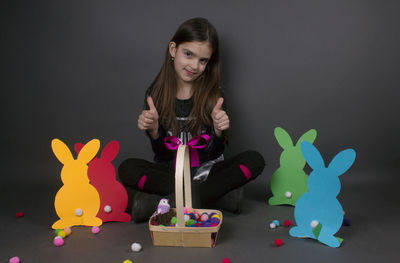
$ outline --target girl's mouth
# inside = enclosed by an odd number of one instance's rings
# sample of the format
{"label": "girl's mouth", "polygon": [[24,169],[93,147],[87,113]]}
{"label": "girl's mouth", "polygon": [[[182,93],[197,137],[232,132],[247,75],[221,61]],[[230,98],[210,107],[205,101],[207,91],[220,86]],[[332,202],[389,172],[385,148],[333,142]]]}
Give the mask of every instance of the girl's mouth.
{"label": "girl's mouth", "polygon": [[192,76],[196,74],[186,69],[184,69],[187,75]]}

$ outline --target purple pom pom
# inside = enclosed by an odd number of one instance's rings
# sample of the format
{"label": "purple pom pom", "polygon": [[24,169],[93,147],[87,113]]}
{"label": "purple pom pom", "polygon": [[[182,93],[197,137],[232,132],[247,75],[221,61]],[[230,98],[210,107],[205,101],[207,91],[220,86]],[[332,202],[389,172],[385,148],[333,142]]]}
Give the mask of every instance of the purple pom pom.
{"label": "purple pom pom", "polygon": [[352,222],[350,218],[344,218],[343,221],[343,225],[345,226],[349,226],[353,223]]}
{"label": "purple pom pom", "polygon": [[205,227],[211,227],[211,222],[204,222],[203,225]]}
{"label": "purple pom pom", "polygon": [[213,223],[219,224],[220,220],[219,219],[214,217],[215,218],[211,218],[210,222]]}

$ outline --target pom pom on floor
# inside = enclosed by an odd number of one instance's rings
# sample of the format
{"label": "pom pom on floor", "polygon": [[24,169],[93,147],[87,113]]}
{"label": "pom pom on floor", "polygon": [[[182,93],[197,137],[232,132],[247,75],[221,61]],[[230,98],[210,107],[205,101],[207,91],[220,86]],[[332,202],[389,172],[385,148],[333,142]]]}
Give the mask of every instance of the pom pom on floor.
{"label": "pom pom on floor", "polygon": [[279,247],[283,244],[283,241],[280,239],[279,238],[275,239],[275,244],[278,248]]}
{"label": "pom pom on floor", "polygon": [[350,218],[344,218],[343,221],[343,225],[346,226],[351,226],[352,222]]}
{"label": "pom pom on floor", "polygon": [[56,236],[53,241],[53,244],[58,247],[62,246],[64,243],[64,241],[62,237],[58,236]]}
{"label": "pom pom on floor", "polygon": [[230,259],[228,258],[223,258],[222,263],[231,263]]}
{"label": "pom pom on floor", "polygon": [[100,228],[97,226],[93,226],[91,230],[93,234],[98,234],[100,232]]}
{"label": "pom pom on floor", "polygon": [[291,224],[292,224],[290,220],[285,220],[284,222],[284,226],[287,227],[291,226]]}
{"label": "pom pom on floor", "polygon": [[64,230],[60,230],[59,232],[58,230],[57,236],[59,236],[63,238],[64,239],[67,235],[65,231]]}
{"label": "pom pom on floor", "polygon": [[17,212],[16,215],[17,218],[21,218],[24,217],[24,213],[22,212]]}
{"label": "pom pom on floor", "polygon": [[142,249],[142,247],[140,243],[133,243],[131,246],[131,250],[134,252],[140,252]]}
{"label": "pom pom on floor", "polygon": [[9,263],[19,263],[20,262],[20,258],[16,256],[14,257],[13,257],[9,259]]}
{"label": "pom pom on floor", "polygon": [[65,229],[64,227],[64,231],[68,237],[72,232],[72,231],[70,227],[66,227]]}

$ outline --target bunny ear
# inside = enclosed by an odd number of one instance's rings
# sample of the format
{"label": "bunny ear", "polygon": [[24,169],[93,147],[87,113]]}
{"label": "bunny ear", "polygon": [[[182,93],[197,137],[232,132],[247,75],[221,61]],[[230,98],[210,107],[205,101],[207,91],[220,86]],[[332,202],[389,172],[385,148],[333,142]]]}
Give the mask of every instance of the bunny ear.
{"label": "bunny ear", "polygon": [[331,171],[332,170],[339,176],[346,172],[352,165],[354,163],[356,155],[355,151],[352,149],[347,149],[340,152],[333,158],[328,167]]}
{"label": "bunny ear", "polygon": [[101,159],[106,160],[104,161],[110,162],[116,157],[119,151],[119,145],[118,141],[114,140],[107,144],[104,148],[101,155]]}
{"label": "bunny ear", "polygon": [[79,153],[82,149],[84,146],[84,144],[82,143],[77,143],[74,145],[74,149],[77,155],[78,153],[79,155]]}
{"label": "bunny ear", "polygon": [[300,144],[304,141],[307,141],[311,143],[312,144],[315,140],[317,135],[317,131],[314,129],[310,129],[310,130],[303,134],[299,139],[296,145],[297,146],[302,145]]}
{"label": "bunny ear", "polygon": [[100,147],[100,142],[98,139],[94,139],[90,141],[81,149],[81,150],[78,155],[77,160],[86,164],[90,162],[96,155]]}
{"label": "bunny ear", "polygon": [[313,170],[317,170],[325,167],[324,161],[320,153],[315,146],[310,143],[307,141],[303,141],[300,146],[301,146],[301,151],[305,159],[309,165]]}
{"label": "bunny ear", "polygon": [[274,131],[275,136],[278,142],[283,149],[285,149],[289,148],[293,146],[293,142],[289,134],[283,129],[279,127],[276,127]]}
{"label": "bunny ear", "polygon": [[51,143],[51,145],[53,152],[57,158],[61,163],[65,164],[74,160],[74,159],[69,149],[61,140],[57,139],[53,139]]}

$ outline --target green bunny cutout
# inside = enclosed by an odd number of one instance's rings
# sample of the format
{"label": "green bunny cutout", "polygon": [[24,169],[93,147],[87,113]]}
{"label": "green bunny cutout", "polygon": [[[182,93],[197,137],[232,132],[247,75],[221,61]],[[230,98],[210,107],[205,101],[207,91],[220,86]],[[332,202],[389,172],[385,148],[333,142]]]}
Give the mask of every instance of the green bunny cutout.
{"label": "green bunny cutout", "polygon": [[308,177],[304,170],[306,162],[303,156],[300,148],[301,142],[306,141],[310,142],[311,144],[315,141],[317,134],[316,130],[312,129],[303,134],[297,142],[295,146],[290,136],[284,129],[278,127],[274,129],[274,134],[279,144],[284,149],[280,157],[280,166],[273,174],[271,180],[271,191],[273,195],[268,201],[269,205],[290,205],[295,206],[298,198],[308,190],[307,185],[307,181]]}

